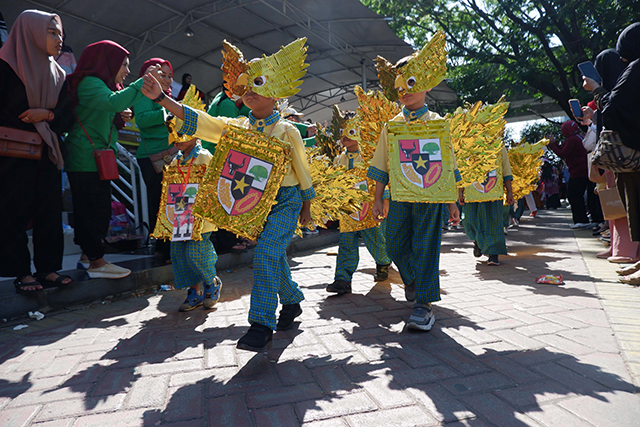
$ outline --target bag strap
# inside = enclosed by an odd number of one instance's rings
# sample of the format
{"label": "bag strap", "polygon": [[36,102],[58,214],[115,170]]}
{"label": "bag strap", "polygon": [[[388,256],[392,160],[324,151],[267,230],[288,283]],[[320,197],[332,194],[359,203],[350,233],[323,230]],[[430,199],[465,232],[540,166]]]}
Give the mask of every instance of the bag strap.
{"label": "bag strap", "polygon": [[[80,125],[88,139],[94,150],[98,150],[97,149],[86,130],[76,113],[74,110],[73,113]],[[113,126],[111,126],[108,142],[107,140],[107,149],[110,149],[110,141],[112,134]]]}

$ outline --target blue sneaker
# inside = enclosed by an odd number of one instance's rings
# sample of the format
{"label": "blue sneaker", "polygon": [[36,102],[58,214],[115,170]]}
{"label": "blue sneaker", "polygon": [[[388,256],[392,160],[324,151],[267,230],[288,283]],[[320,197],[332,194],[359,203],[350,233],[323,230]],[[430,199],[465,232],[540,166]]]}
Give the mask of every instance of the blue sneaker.
{"label": "blue sneaker", "polygon": [[217,275],[214,279],[214,285],[204,285],[204,292],[203,309],[209,309],[213,308],[215,304],[219,301],[222,287],[222,281]]}
{"label": "blue sneaker", "polygon": [[198,295],[197,291],[193,287],[188,289],[187,297],[184,302],[180,305],[179,310],[181,312],[185,312],[190,311],[203,305],[205,297],[204,295]]}

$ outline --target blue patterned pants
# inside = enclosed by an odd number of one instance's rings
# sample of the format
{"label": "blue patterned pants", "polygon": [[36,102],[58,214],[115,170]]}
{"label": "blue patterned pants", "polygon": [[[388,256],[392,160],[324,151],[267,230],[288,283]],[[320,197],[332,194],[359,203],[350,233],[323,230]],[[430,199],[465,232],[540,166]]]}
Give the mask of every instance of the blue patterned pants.
{"label": "blue patterned pants", "polygon": [[250,323],[258,323],[276,330],[276,311],[279,299],[282,304],[293,304],[301,302],[304,298],[303,294],[297,283],[293,281],[287,260],[286,249],[294,233],[302,206],[301,194],[298,186],[292,187],[281,187],[276,198],[277,204],[272,208],[254,251],[253,267],[254,273],[254,282],[251,295],[251,302],[248,319]]}
{"label": "blue patterned pants", "polygon": [[350,282],[359,262],[359,239],[362,238],[369,252],[375,260],[377,264],[386,265],[392,263],[386,252],[385,240],[383,230],[379,227],[373,227],[364,230],[340,233],[339,250],[336,265],[335,280],[342,280]]}
{"label": "blue patterned pants", "polygon": [[386,234],[387,253],[398,268],[405,286],[415,280],[416,286],[416,303],[428,303],[440,300],[439,264],[442,229],[442,209],[446,209],[443,204],[425,203],[415,203],[390,201],[389,212],[387,217]]}
{"label": "blue patterned pants", "polygon": [[171,242],[171,257],[174,274],[174,287],[178,289],[183,288],[190,287],[200,282],[204,282],[205,286],[215,284],[214,279],[216,275],[216,270],[217,254],[210,239],[211,232],[202,234],[202,240],[198,241],[191,240]]}

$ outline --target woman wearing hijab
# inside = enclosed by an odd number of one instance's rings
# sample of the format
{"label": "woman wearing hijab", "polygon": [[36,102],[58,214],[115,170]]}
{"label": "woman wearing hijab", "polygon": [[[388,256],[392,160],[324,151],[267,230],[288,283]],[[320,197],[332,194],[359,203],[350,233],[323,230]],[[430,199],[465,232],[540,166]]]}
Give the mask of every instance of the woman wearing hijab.
{"label": "woman wearing hijab", "polygon": [[[150,222],[150,231],[154,230],[161,197],[163,174],[155,169],[149,157],[160,153],[164,156],[172,156],[179,151],[176,147],[168,145],[168,131],[165,125],[165,111],[163,107],[144,96],[133,107],[136,123],[140,131],[141,143],[136,154],[147,189],[147,194]],[[169,61],[159,58],[152,58],[144,63],[140,70],[139,77],[143,76],[149,67],[153,65],[160,67],[155,75],[166,95],[171,96],[171,84],[173,80],[173,70]],[[156,240],[156,257],[164,261],[168,261],[170,257],[170,241]]]}
{"label": "woman wearing hijab", "polygon": [[[191,84],[192,80],[192,76],[188,73],[184,73],[182,77],[182,87],[176,98],[177,101],[182,101]],[[196,92],[203,102],[204,102],[204,95],[199,89],[195,88]]]}
{"label": "woman wearing hijab", "polygon": [[[617,79],[615,85],[610,91],[593,80],[583,77],[584,81],[583,86],[586,90],[593,91],[598,110],[602,116],[604,128],[618,132],[623,144],[636,150],[640,150],[640,84],[640,23],[634,23],[624,29],[617,40],[616,49],[625,68]],[[619,194],[626,208],[631,240],[635,242],[640,242],[640,171],[631,173],[616,173],[616,182]],[[632,267],[622,272],[628,274],[621,279],[624,283],[639,285],[640,281],[640,261]]]}
{"label": "woman wearing hijab", "polygon": [[143,82],[140,78],[124,89],[122,84],[129,72],[129,52],[113,41],[102,41],[87,46],[80,56],[75,72],[67,77],[69,95],[74,110],[75,120],[72,128],[65,142],[67,153],[65,160],[65,169],[68,174],[73,198],[75,241],[81,248],[83,252],[80,262],[86,267],[90,278],[104,278],[115,279],[125,277],[130,274],[130,270],[106,262],[103,257],[104,251],[102,241],[106,235],[111,215],[111,197],[110,180],[100,180],[93,154],[94,149],[114,149],[118,134],[114,121],[115,115],[133,105],[142,98],[141,89]]}
{"label": "woman wearing hijab", "polygon": [[[640,243],[631,241],[627,216],[614,220],[609,220],[609,228],[611,231],[611,246],[605,251],[598,253],[596,256],[600,258],[606,258],[609,262],[616,263],[628,263],[637,261],[640,257]],[[595,60],[595,67],[602,78],[602,85],[606,90],[611,91],[615,86],[618,78],[624,69],[624,65],[615,49],[607,49],[598,54]],[[607,189],[616,188],[615,175],[612,171],[605,171],[606,185]],[[595,120],[597,124],[597,136],[603,128],[603,120],[601,114],[596,114]],[[591,115],[591,111],[586,109],[589,114],[585,114],[585,117]],[[595,102],[590,104],[596,109]]]}
{"label": "woman wearing hijab", "polygon": [[[37,133],[42,139],[42,156],[40,160],[0,156],[0,276],[16,277],[14,282],[17,292],[31,292],[41,290],[44,285],[67,285],[73,282],[71,278],[57,273],[62,267],[63,249],[61,175],[63,159],[60,149],[59,135],[68,130],[70,116],[64,72],[54,59],[62,49],[62,23],[58,15],[32,10],[25,10],[16,20],[6,42],[0,50],[0,114],[0,126],[25,131]],[[34,263],[37,273],[32,275],[26,230],[31,220],[33,224]]]}

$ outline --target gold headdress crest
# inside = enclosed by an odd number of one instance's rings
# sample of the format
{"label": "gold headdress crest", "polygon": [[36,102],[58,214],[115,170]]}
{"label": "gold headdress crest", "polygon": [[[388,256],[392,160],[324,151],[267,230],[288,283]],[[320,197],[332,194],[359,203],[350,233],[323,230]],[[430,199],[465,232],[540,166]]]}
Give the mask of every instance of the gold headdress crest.
{"label": "gold headdress crest", "polygon": [[439,30],[429,42],[420,50],[414,53],[403,67],[398,68],[379,55],[376,59],[376,66],[378,73],[378,77],[382,86],[385,96],[392,101],[398,100],[400,95],[403,91],[414,93],[428,90],[436,86],[446,77],[446,61],[447,53],[445,49],[445,34]]}
{"label": "gold headdress crest", "polygon": [[[184,142],[193,138],[187,135],[182,135],[177,132],[178,129],[181,129],[183,122],[182,120],[176,117],[172,117],[168,120],[164,122],[169,132],[168,143],[170,145],[177,141],[180,142],[180,141]],[[197,93],[195,85],[190,85],[181,103],[182,105],[186,105],[196,110],[205,111],[206,107]]]}
{"label": "gold headdress crest", "polygon": [[306,38],[301,38],[283,47],[275,54],[247,62],[239,49],[227,41],[223,41],[224,48],[223,53],[223,63],[224,83],[227,94],[230,98],[242,96],[248,89],[262,96],[272,98],[284,98],[294,95],[300,91],[299,87],[302,82],[301,78],[305,75],[308,64],[305,63],[307,46],[305,46]]}

